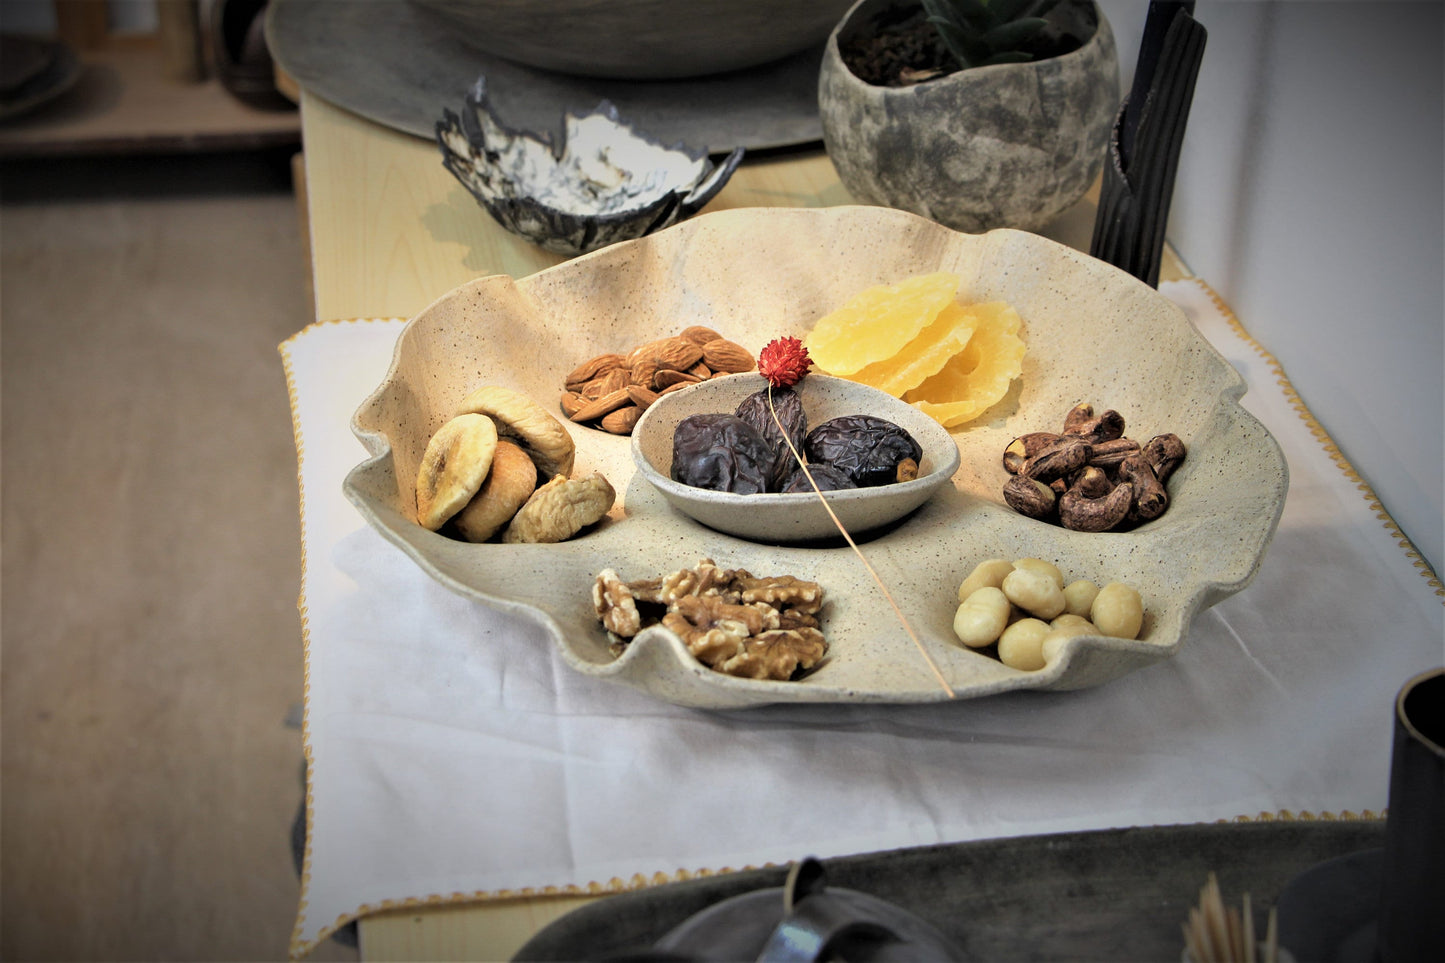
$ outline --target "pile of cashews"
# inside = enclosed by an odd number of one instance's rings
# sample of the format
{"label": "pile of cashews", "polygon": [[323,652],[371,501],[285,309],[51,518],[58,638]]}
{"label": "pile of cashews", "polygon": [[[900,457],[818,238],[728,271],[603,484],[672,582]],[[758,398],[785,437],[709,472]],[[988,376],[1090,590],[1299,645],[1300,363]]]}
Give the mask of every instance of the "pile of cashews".
{"label": "pile of cashews", "polygon": [[1139,592],[1124,583],[1112,582],[1102,587],[1084,578],[1066,584],[1061,570],[1052,563],[1035,557],[1014,560],[992,559],[979,563],[958,587],[959,604],[952,626],[962,644],[976,650],[996,644],[998,657],[1004,664],[1022,671],[1038,671],[1055,659],[1068,639],[1083,635],[1136,639],[1142,627],[1144,612]]}

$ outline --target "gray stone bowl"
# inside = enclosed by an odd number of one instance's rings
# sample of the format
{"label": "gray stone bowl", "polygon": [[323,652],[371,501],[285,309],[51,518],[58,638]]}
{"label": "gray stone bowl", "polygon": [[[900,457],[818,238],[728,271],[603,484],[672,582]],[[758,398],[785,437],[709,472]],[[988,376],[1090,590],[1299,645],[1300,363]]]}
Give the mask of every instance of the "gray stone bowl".
{"label": "gray stone bowl", "polygon": [[542,69],[577,75],[635,80],[688,78],[758,66],[821,44],[851,0],[687,0],[549,0],[411,0],[449,22],[463,41],[488,53]]}
{"label": "gray stone bowl", "polygon": [[[678,423],[691,414],[733,412],[744,398],[765,387],[766,381],[758,374],[742,374],[712,379],[661,397],[649,407],[632,431],[631,452],[639,474],[678,511],[712,529],[769,545],[840,539],[841,534],[816,493],[743,495],[695,488],[671,479],[673,434]],[[891,421],[908,431],[924,450],[917,479],[876,487],[823,493],[834,514],[855,540],[865,540],[908,516],[950,481],[960,462],[957,446],[948,431],[918,409],[866,385],[824,375],[809,374],[797,387],[810,427],[842,415],[869,414]]]}
{"label": "gray stone bowl", "polygon": [[1091,38],[1073,53],[1033,62],[972,68],[911,86],[895,88],[871,85],[854,75],[843,62],[838,39],[860,29],[879,11],[901,0],[859,0],[834,30],[826,45],[819,79],[819,107],[825,147],[845,187],[856,201],[908,210],[960,231],[980,232],[1003,227],[1037,232],[1082,198],[1100,173],[1119,100],[1118,56],[1112,30],[1096,4],[1081,5],[1075,13],[1098,22]]}
{"label": "gray stone bowl", "polygon": [[[361,516],[433,578],[462,596],[539,627],[571,669],[594,680],[636,687],[666,701],[698,707],[745,707],[773,703],[916,703],[977,698],[1018,690],[1066,690],[1098,685],[1169,659],[1186,644],[1190,623],[1201,611],[1245,587],[1255,577],[1283,510],[1289,472],[1277,443],[1240,402],[1246,383],[1175,305],[1150,286],[1103,262],[1034,234],[1009,230],[964,235],[903,211],[861,206],[817,209],[735,209],[700,215],[670,229],[572,260],[521,279],[479,277],[439,298],[404,326],[385,377],[355,413],[351,427],[366,451],[342,486]],[[861,546],[953,692],[944,692],[860,560],[845,546],[775,545],[716,532],[673,508],[633,461],[630,439],[567,423],[577,449],[574,474],[604,473],[619,495],[607,517],[576,539],[553,545],[467,544],[427,530],[416,523],[415,478],[426,443],[475,387],[498,383],[554,405],[567,372],[586,359],[704,324],[755,353],[775,337],[805,335],[817,320],[866,287],[938,270],[956,273],[964,301],[1007,300],[1020,313],[1026,350],[1022,375],[1005,398],[970,425],[949,432],[959,451],[959,468],[904,523]],[[703,557],[759,575],[793,575],[818,582],[826,593],[822,625],[830,650],[824,663],[797,682],[766,682],[722,676],[693,659],[677,636],[659,626],[642,631],[618,658],[594,613],[589,594],[598,570],[611,567],[627,580],[652,578],[695,565]],[[1131,532],[1079,533],[1017,515],[1003,501],[1002,451],[1018,434],[1057,428],[1065,411],[1080,400],[1121,411],[1134,438],[1172,430],[1189,445],[1189,457],[1170,480],[1172,503],[1163,516]],[[952,630],[958,584],[979,562],[992,557],[1050,559],[1072,578],[1126,582],[1141,592],[1146,614],[1138,640],[1079,637],[1039,671],[1020,671],[959,644]]]}

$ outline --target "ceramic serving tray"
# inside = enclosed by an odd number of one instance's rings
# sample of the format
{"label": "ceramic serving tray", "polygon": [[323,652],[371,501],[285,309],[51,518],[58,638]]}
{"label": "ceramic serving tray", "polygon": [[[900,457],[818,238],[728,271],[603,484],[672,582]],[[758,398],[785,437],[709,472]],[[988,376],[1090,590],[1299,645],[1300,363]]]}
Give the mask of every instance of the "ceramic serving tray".
{"label": "ceramic serving tray", "polygon": [[[744,209],[704,215],[649,237],[615,245],[517,281],[505,276],[482,277],[441,297],[405,326],[386,379],[356,412],[352,428],[370,454],[345,480],[344,491],[370,524],[441,583],[471,599],[543,625],[572,670],[639,688],[673,703],[701,707],[742,707],[781,702],[922,703],[1026,689],[1064,690],[1098,685],[1174,655],[1196,613],[1244,587],[1254,576],[1283,509],[1288,469],[1276,441],[1238,402],[1245,383],[1170,300],[1119,270],[1037,235],[1009,230],[968,236],[907,213],[869,206],[822,209]],[[860,559],[842,542],[819,547],[781,546],[719,534],[675,510],[634,468],[628,438],[569,424],[578,451],[573,475],[601,471],[618,491],[617,503],[602,523],[573,541],[547,545],[466,544],[426,530],[415,523],[414,479],[426,442],[470,391],[483,384],[504,384],[554,407],[565,374],[582,361],[704,324],[755,352],[775,336],[803,336],[815,320],[866,287],[941,269],[960,275],[962,301],[1006,300],[1020,312],[1027,349],[1022,376],[1004,399],[975,422],[952,432],[961,460],[951,482],[897,526],[860,546],[952,690],[940,685]],[[759,575],[789,574],[821,583],[828,596],[822,620],[830,651],[821,667],[790,682],[749,681],[722,675],[694,661],[678,638],[660,627],[644,631],[616,658],[592,608],[590,590],[597,571],[612,567],[625,580],[649,578],[694,565],[702,558]],[[1003,504],[1001,454],[1012,439],[1029,431],[1059,431],[1065,411],[1080,401],[1120,411],[1136,441],[1173,431],[1189,446],[1188,458],[1169,482],[1172,504],[1162,517],[1130,532],[1082,534],[1020,516]],[[1079,637],[1041,671],[1023,672],[958,644],[951,629],[958,584],[978,562],[991,557],[1048,559],[1070,578],[1126,582],[1140,591],[1147,614],[1138,640]]]}

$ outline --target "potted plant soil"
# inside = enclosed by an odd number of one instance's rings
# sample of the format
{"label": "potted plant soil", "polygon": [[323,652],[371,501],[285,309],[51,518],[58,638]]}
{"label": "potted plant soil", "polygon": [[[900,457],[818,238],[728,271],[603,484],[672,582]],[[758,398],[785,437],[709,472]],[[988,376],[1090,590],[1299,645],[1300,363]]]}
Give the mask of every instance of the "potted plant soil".
{"label": "potted plant soil", "polygon": [[858,202],[908,210],[967,233],[1007,227],[1036,232],[1083,197],[1101,170],[1120,97],[1116,44],[1106,19],[1093,0],[859,0],[830,35],[820,72],[819,103],[825,147],[845,187]]}

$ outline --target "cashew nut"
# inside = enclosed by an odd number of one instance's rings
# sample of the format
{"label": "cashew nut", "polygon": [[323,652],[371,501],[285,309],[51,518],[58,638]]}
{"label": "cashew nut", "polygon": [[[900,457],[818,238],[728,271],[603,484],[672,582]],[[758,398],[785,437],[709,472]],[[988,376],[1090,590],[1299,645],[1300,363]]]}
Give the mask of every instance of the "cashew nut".
{"label": "cashew nut", "polygon": [[1042,451],[1058,443],[1061,439],[1060,435],[1049,432],[1033,432],[1015,438],[1005,450],[1002,461],[1004,469],[1011,474],[1019,474],[1027,460]]}
{"label": "cashew nut", "polygon": [[1010,477],[1003,489],[1003,494],[1006,504],[1015,511],[1030,518],[1041,520],[1049,519],[1056,511],[1057,495],[1049,485],[1025,475],[1019,474]]}
{"label": "cashew nut", "polygon": [[1079,436],[1062,436],[1058,442],[1027,459],[1019,473],[1046,483],[1065,477],[1082,468],[1088,461],[1091,451],[1089,443]]}
{"label": "cashew nut", "polygon": [[1173,432],[1152,437],[1141,449],[1146,459],[1154,469],[1156,475],[1161,482],[1166,482],[1180,463],[1184,461],[1187,454],[1185,444]]}
{"label": "cashew nut", "polygon": [[1066,492],[1059,498],[1059,518],[1064,527],[1074,531],[1087,532],[1099,532],[1111,530],[1127,517],[1133,502],[1133,486],[1127,482],[1117,486],[1101,498],[1089,498],[1073,488]]}
{"label": "cashew nut", "polygon": [[1134,499],[1130,516],[1145,521],[1152,520],[1164,512],[1170,500],[1164,485],[1158,478],[1152,466],[1142,454],[1131,454],[1123,459],[1118,468],[1119,479],[1133,485]]}

